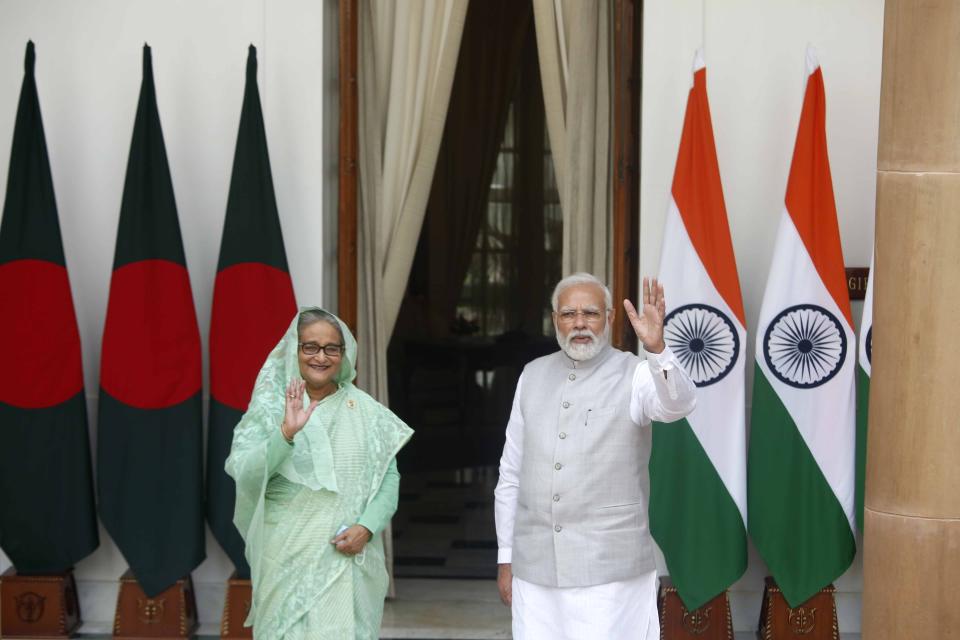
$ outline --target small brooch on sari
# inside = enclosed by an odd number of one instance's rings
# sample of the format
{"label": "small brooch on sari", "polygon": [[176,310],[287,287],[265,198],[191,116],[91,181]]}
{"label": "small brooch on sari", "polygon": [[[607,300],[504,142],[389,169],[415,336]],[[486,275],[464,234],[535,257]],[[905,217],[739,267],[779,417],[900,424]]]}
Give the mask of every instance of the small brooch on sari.
{"label": "small brooch on sari", "polygon": [[347,407],[350,409],[354,409],[356,406],[356,401],[353,399],[348,399],[346,402]]}

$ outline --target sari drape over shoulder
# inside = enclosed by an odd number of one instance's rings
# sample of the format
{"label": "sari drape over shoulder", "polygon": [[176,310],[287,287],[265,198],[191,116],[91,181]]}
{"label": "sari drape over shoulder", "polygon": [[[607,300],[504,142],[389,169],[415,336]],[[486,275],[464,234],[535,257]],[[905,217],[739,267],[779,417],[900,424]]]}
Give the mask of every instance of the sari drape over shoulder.
{"label": "sari drape over shoulder", "polygon": [[377,638],[388,584],[381,538],[375,535],[359,556],[347,556],[337,551],[331,543],[341,525],[354,526],[379,489],[394,457],[414,432],[390,411],[354,385],[357,341],[338,318],[346,349],[337,376],[338,390],[320,402],[304,427],[290,445],[281,434],[287,383],[293,378],[299,379],[297,314],[280,343],[270,353],[257,378],[249,407],[235,430],[226,471],[237,482],[234,522],[246,543],[246,557],[251,568],[253,599],[246,625],[253,625],[256,640],[315,638],[327,640]]}

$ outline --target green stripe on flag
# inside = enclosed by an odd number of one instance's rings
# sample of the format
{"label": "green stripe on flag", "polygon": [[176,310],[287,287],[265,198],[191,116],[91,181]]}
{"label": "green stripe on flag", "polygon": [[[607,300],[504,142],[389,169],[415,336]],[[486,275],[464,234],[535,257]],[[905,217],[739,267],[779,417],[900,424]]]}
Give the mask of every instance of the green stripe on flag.
{"label": "green stripe on flag", "polygon": [[751,431],[748,458],[748,528],[751,536],[791,607],[798,606],[843,573],[850,566],[855,554],[855,541],[845,513],[787,410],[758,365],[755,372]]}
{"label": "green stripe on flag", "polygon": [[723,591],[743,574],[747,565],[746,533],[740,512],[687,420],[683,419],[670,424],[654,423],[652,449],[649,468],[651,483],[649,513],[651,532],[667,559],[669,573],[683,603],[691,611],[698,608]]}
{"label": "green stripe on flag", "polygon": [[867,443],[868,411],[870,384],[870,377],[862,367],[858,366],[857,370],[856,443],[856,464],[855,468],[856,478],[855,513],[858,530],[863,531],[865,485],[866,451]]}

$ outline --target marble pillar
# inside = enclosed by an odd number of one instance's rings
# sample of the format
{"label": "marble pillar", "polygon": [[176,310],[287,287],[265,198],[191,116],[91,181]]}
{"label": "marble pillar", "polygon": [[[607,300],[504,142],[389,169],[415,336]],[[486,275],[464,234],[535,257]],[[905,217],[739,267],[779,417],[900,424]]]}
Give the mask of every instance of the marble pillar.
{"label": "marble pillar", "polygon": [[877,186],[876,261],[872,372],[866,484],[864,550],[863,639],[875,640],[914,638],[960,638],[960,330],[960,3],[950,0],[886,0],[885,13]]}

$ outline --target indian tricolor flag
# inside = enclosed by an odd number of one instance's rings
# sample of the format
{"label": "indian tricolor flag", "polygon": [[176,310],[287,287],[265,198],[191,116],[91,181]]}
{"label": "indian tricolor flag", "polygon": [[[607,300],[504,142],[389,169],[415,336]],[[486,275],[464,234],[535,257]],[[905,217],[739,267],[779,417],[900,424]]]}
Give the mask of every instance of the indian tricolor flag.
{"label": "indian tricolor flag", "polygon": [[748,468],[749,532],[791,607],[798,606],[850,567],[855,553],[854,512],[855,342],[826,144],[824,83],[821,70],[811,49],[807,53],[807,84],[780,223],[757,328],[756,359]]}
{"label": "indian tricolor flag", "polygon": [[686,608],[694,610],[725,590],[742,575],[747,565],[745,437],[745,328],[744,311],[723,196],[706,91],[706,71],[699,51],[695,61],[665,229],[659,275],[664,285],[668,307],[664,337],[698,387],[696,409],[684,420],[668,424],[654,423],[650,465],[651,493],[649,511],[651,532],[664,553],[669,573]]}
{"label": "indian tricolor flag", "polygon": [[865,476],[869,397],[871,376],[872,342],[873,291],[874,275],[874,260],[872,257],[860,326],[857,378],[856,458],[856,479],[855,512],[858,529],[862,532],[863,528],[865,489]]}

